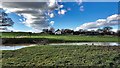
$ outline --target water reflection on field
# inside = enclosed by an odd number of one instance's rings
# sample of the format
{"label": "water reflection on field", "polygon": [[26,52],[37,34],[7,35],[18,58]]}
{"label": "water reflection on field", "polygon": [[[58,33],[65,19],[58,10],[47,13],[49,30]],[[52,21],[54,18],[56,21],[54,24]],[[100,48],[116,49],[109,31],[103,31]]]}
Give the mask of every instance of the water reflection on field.
{"label": "water reflection on field", "polygon": [[94,45],[107,46],[120,46],[120,43],[116,42],[82,42],[78,43],[54,43],[49,45]]}
{"label": "water reflection on field", "polygon": [[0,48],[0,50],[15,50],[27,47],[36,46],[34,45],[25,45],[27,46],[23,45],[1,45]]}
{"label": "water reflection on field", "polygon": [[[48,45],[89,45],[102,46],[120,46],[120,43],[116,42],[82,42],[78,43],[52,43]],[[25,45],[26,44],[21,45],[17,45],[13,44],[15,45],[12,44],[11,45],[7,45],[6,47],[6,45],[2,45],[0,46],[0,50],[15,50],[27,47],[29,47],[37,45],[38,44]]]}

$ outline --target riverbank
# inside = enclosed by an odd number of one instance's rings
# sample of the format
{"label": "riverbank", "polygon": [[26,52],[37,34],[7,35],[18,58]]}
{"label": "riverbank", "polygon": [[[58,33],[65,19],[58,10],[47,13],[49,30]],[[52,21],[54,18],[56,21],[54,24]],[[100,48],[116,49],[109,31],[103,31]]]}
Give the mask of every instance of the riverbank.
{"label": "riverbank", "polygon": [[40,66],[96,66],[100,67],[103,66],[110,68],[112,66],[116,68],[119,68],[120,67],[119,63],[120,65],[120,46],[85,46],[87,45],[79,46],[74,46],[76,45],[72,46],[73,45],[69,46],[66,45],[62,46],[56,46],[58,45],[54,46],[44,45],[45,46],[40,45],[42,46],[37,46],[29,47],[25,48],[12,51],[2,51],[2,66],[9,66],[7,67],[14,66],[12,67],[17,66],[37,66],[35,67]]}
{"label": "riverbank", "polygon": [[76,42],[120,42],[119,37],[113,36],[86,36],[72,35],[42,35],[38,36],[14,36],[16,37],[10,36],[3,36],[2,39],[3,44],[41,44],[56,43],[61,43]]}

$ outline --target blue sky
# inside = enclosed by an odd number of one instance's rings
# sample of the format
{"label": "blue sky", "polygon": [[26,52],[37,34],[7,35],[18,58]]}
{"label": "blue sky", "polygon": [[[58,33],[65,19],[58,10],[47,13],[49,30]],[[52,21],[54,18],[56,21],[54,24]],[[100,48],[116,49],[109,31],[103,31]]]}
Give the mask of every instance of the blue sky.
{"label": "blue sky", "polygon": [[[99,19],[106,19],[106,18],[115,14],[118,14],[118,3],[116,2],[83,2],[83,4],[79,5],[77,3],[73,2],[68,2],[64,3],[61,4],[64,4],[64,8],[63,9],[69,8],[72,10],[67,11],[65,14],[61,15],[57,14],[57,11],[56,10],[54,11],[55,15],[55,17],[51,18],[50,21],[54,21],[55,22],[53,26],[56,29],[75,29],[80,26],[86,23],[93,22]],[[22,23],[19,19],[22,19],[22,17],[20,17],[16,14],[15,13],[11,13],[10,12],[9,17],[11,17],[14,22],[15,22],[12,28],[15,30],[28,31],[32,30],[32,27],[29,27]],[[81,6],[85,7],[82,9],[85,11],[80,11],[80,6]],[[114,25],[115,26],[111,26],[115,29],[117,29],[117,24],[116,26]]]}
{"label": "blue sky", "polygon": [[109,16],[114,15],[112,14],[116,14],[118,13],[117,9],[118,11],[118,7],[117,3],[111,2],[110,3],[106,2],[96,2],[98,3],[94,2],[93,3],[91,2],[86,2],[82,4],[84,7],[84,11],[80,11],[79,5],[78,7],[76,3],[66,3],[67,7],[73,7],[70,9],[73,9],[64,15],[60,16],[59,15],[52,19],[53,20],[55,21],[54,27],[57,28],[70,28],[74,29],[78,26],[88,22],[96,21],[98,19],[103,19],[108,17]]}

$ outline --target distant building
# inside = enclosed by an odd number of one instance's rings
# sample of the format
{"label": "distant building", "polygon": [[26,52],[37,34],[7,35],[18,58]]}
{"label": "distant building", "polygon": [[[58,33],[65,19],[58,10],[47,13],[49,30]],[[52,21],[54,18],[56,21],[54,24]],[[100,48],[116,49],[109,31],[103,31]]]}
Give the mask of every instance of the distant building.
{"label": "distant building", "polygon": [[55,34],[58,35],[62,34],[62,31],[58,29],[58,30],[55,31]]}
{"label": "distant building", "polygon": [[74,31],[70,29],[64,29],[64,34],[72,34],[73,36]]}
{"label": "distant building", "polygon": [[58,31],[54,33],[57,35],[63,34],[61,32],[61,31]]}

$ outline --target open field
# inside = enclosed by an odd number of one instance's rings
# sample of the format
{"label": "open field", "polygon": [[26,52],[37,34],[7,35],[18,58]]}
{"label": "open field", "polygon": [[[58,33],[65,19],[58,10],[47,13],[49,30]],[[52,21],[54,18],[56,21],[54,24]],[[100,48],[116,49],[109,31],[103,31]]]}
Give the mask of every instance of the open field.
{"label": "open field", "polygon": [[113,47],[107,46],[69,46],[65,45],[61,46],[55,46],[43,45],[45,46],[39,45],[41,46],[37,46],[25,48],[13,51],[2,51],[2,61],[3,61],[2,65],[5,66],[74,66],[72,65],[77,66],[105,66],[105,68],[110,68],[112,66],[116,67],[114,68],[118,68],[120,67],[119,63],[120,65],[120,47],[114,46]]}
{"label": "open field", "polygon": [[119,37],[115,36],[88,36],[82,35],[84,36],[78,35],[54,35],[40,34],[33,34],[29,35],[28,33],[2,33],[2,38],[22,38],[35,39],[42,39],[40,38],[44,39],[42,38],[47,39],[51,41],[52,39],[53,41],[56,40],[62,40],[68,42],[119,42]]}

